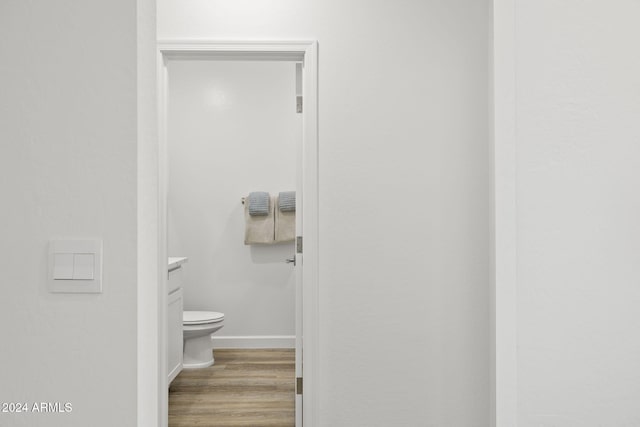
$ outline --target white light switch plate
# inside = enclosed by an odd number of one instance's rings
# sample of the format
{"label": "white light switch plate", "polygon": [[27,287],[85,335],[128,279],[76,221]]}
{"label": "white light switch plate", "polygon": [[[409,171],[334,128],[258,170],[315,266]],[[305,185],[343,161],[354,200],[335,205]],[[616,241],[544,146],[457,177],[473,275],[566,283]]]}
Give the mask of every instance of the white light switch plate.
{"label": "white light switch plate", "polygon": [[66,239],[50,240],[49,249],[48,288],[50,292],[59,293],[102,293],[102,240]]}
{"label": "white light switch plate", "polygon": [[53,279],[58,280],[69,279],[73,279],[74,267],[74,254],[70,253],[54,253],[53,268]]}

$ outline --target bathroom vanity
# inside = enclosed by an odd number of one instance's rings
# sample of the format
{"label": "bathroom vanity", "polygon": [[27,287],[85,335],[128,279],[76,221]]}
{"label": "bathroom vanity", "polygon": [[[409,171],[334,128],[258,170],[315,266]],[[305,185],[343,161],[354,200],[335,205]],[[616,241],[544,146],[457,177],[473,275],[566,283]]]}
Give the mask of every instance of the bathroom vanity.
{"label": "bathroom vanity", "polygon": [[182,369],[183,363],[183,294],[182,277],[183,265],[188,259],[184,257],[170,257],[168,260],[168,312],[167,363],[168,385],[179,374]]}

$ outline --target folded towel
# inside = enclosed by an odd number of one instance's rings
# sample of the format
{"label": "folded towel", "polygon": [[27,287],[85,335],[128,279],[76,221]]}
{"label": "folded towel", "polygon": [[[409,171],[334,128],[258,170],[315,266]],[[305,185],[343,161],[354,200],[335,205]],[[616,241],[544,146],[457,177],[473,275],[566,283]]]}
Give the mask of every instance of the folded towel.
{"label": "folded towel", "polygon": [[[296,213],[295,212],[295,197],[294,200],[294,210],[288,211],[281,209],[275,209],[275,242],[290,242],[295,240]],[[278,204],[281,205],[282,201],[280,200],[283,193],[280,192]],[[292,192],[290,193],[294,193],[294,198],[296,193]]]}
{"label": "folded towel", "polygon": [[269,210],[267,215],[253,216],[250,213],[250,207],[249,202],[245,204],[244,212],[245,220],[245,235],[244,244],[246,245],[259,244],[267,244],[274,243],[274,234],[275,224],[274,217],[275,205],[274,201],[270,201],[271,209]]}
{"label": "folded towel", "polygon": [[286,192],[280,192],[278,199],[279,209],[284,212],[291,212],[296,210],[296,195],[295,191],[288,191]]}
{"label": "folded towel", "polygon": [[270,210],[269,207],[269,201],[270,197],[268,192],[251,192],[248,197],[247,202],[250,216],[267,216]]}

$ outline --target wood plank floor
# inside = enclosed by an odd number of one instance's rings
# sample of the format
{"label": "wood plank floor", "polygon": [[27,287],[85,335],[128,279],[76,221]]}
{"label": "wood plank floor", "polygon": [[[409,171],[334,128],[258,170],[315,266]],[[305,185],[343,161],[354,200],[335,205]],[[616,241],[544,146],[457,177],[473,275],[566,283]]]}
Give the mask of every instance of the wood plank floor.
{"label": "wood plank floor", "polygon": [[192,370],[183,370],[172,383],[169,390],[169,427],[234,427],[238,426],[261,427],[293,427],[295,423],[295,349],[215,349],[215,364],[208,368]]}

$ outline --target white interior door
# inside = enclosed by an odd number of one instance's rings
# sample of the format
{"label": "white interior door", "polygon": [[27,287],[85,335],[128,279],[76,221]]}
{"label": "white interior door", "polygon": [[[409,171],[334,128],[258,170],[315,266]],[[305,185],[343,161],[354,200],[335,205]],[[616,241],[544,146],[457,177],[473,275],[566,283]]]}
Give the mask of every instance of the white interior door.
{"label": "white interior door", "polygon": [[[301,129],[297,146],[296,161],[297,166],[296,171],[297,175],[296,180],[296,233],[295,256],[296,260],[295,265],[295,286],[296,290],[295,315],[295,366],[296,384],[295,407],[295,427],[302,427],[303,411],[301,388],[302,368],[302,357],[303,347],[302,343],[303,319],[303,277],[302,273],[303,269],[302,236],[303,213],[302,209],[303,187],[303,138]],[[300,113],[300,105],[302,98],[302,63],[296,63],[296,107]]]}

